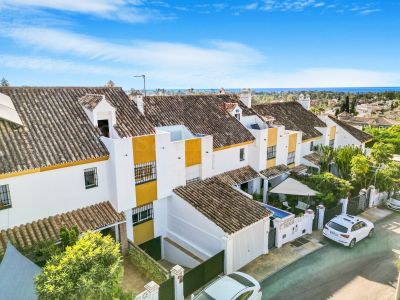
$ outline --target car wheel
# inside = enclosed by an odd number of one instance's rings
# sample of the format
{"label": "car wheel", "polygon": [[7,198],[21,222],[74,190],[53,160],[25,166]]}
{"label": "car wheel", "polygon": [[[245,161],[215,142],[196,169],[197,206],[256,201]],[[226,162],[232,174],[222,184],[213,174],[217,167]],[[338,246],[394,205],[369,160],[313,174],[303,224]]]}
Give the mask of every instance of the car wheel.
{"label": "car wheel", "polygon": [[350,250],[351,249],[355,246],[356,242],[356,240],[355,239],[351,240],[351,241],[349,245]]}
{"label": "car wheel", "polygon": [[374,229],[371,229],[368,235],[368,238],[372,238],[372,237],[374,233]]}

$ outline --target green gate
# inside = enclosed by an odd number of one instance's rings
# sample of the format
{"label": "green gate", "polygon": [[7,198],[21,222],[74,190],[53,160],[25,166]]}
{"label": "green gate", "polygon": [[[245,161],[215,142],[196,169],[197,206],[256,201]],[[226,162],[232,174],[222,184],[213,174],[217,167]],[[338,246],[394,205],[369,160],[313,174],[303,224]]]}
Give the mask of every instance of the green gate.
{"label": "green gate", "polygon": [[153,239],[143,243],[139,245],[137,245],[155,260],[157,261],[161,259],[162,258],[161,251],[161,236],[160,236]]}
{"label": "green gate", "polygon": [[174,279],[174,277],[172,277],[168,279],[160,284],[159,293],[159,299],[166,300],[174,300],[175,298]]}
{"label": "green gate", "polygon": [[220,274],[224,272],[224,251],[222,251],[217,254],[206,261],[205,261],[188,272],[184,276],[183,281],[184,297],[187,297],[200,288],[205,285]]}

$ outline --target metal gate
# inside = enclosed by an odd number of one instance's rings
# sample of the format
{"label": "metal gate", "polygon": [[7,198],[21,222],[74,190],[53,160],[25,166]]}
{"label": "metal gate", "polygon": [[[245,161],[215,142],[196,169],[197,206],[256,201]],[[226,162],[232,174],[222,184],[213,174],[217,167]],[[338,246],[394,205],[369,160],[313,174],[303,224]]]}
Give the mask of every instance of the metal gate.
{"label": "metal gate", "polygon": [[173,277],[170,278],[160,284],[159,291],[159,299],[166,300],[174,300],[175,298],[174,279]]}
{"label": "metal gate", "polygon": [[157,261],[161,259],[162,258],[161,249],[161,236],[160,236],[153,239],[139,245],[138,246],[148,254],[155,260]]}
{"label": "metal gate", "polygon": [[183,281],[184,297],[187,297],[200,288],[216,277],[220,274],[224,272],[224,251],[222,251],[217,254],[206,261],[205,261],[188,272],[184,276]]}
{"label": "metal gate", "polygon": [[319,217],[319,213],[318,209],[315,209],[314,214],[313,226],[313,230],[317,230],[318,228]]}
{"label": "metal gate", "polygon": [[367,196],[362,194],[362,195],[357,196],[350,199],[349,198],[347,209],[347,213],[351,215],[357,215],[365,210],[367,210],[366,209],[368,205]]}
{"label": "metal gate", "polygon": [[330,221],[330,220],[336,216],[341,214],[342,212],[342,203],[339,203],[338,205],[331,208],[325,210],[323,223],[324,225]]}
{"label": "metal gate", "polygon": [[270,227],[270,230],[268,234],[268,249],[275,248],[276,242],[276,228]]}

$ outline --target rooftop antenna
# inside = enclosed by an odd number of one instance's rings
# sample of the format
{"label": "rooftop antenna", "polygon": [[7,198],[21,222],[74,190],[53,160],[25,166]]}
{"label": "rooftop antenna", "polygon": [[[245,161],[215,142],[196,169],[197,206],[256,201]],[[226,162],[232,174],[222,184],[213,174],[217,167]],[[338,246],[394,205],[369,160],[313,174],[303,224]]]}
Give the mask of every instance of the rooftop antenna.
{"label": "rooftop antenna", "polygon": [[143,78],[143,85],[144,91],[144,95],[146,98],[146,75],[134,75],[135,78],[141,78],[139,77]]}

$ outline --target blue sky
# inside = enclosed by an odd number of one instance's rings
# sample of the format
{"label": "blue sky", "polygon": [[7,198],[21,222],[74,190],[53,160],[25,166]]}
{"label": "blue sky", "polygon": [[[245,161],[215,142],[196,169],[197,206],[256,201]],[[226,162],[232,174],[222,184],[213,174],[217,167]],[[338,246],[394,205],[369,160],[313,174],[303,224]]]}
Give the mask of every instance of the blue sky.
{"label": "blue sky", "polygon": [[323,0],[186,1],[105,0],[0,0],[0,77],[6,77],[13,85],[63,85],[84,86],[103,85],[110,79],[123,88],[138,88],[142,85],[133,75],[146,74],[149,88],[290,87],[400,86],[400,41],[398,37],[400,29],[400,2],[395,0],[367,1]]}

